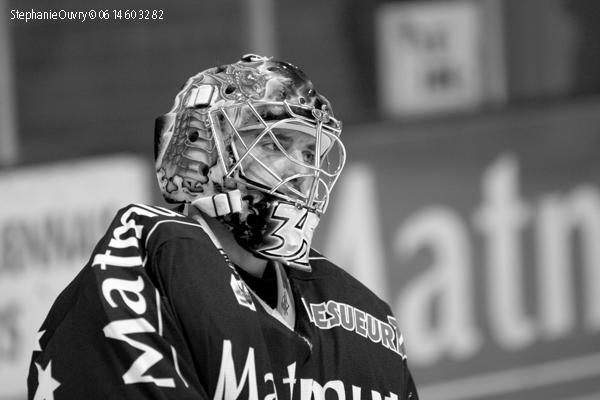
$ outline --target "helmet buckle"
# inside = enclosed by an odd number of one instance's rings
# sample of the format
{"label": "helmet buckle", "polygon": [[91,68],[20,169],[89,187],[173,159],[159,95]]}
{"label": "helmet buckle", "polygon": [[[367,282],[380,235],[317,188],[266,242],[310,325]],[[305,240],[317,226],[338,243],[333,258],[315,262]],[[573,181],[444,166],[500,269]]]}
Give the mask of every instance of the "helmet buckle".
{"label": "helmet buckle", "polygon": [[326,110],[312,109],[312,114],[317,121],[324,123],[328,123],[330,120],[330,115],[328,111]]}

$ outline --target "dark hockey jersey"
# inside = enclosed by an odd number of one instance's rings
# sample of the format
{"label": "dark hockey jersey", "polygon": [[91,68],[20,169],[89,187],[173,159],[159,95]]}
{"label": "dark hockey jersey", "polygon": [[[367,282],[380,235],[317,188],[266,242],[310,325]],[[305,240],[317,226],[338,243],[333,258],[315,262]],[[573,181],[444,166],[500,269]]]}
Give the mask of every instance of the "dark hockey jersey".
{"label": "dark hockey jersey", "polygon": [[352,277],[313,251],[311,256],[312,273],[288,270],[296,315],[295,329],[290,329],[274,317],[248,288],[210,232],[196,221],[168,209],[143,205],[131,205],[119,211],[106,234],[97,245],[88,263],[57,299],[38,333],[39,347],[33,352],[28,381],[29,399],[288,399],[417,400],[417,395],[407,366],[402,336],[388,306]]}

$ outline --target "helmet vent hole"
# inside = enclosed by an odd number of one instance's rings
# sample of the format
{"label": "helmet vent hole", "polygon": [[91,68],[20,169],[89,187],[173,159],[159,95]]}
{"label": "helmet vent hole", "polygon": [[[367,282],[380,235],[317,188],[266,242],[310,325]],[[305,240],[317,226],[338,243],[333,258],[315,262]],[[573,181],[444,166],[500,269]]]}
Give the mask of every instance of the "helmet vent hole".
{"label": "helmet vent hole", "polygon": [[188,138],[190,142],[195,142],[199,137],[199,133],[197,131],[193,131],[188,134]]}

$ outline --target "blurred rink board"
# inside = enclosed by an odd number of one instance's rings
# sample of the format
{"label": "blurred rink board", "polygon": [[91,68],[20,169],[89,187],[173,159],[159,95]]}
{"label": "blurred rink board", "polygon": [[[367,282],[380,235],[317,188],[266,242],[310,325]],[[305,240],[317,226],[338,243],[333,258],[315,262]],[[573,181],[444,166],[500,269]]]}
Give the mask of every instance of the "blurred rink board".
{"label": "blurred rink board", "polygon": [[11,38],[10,31],[7,24],[9,20],[8,11],[8,6],[5,0],[0,0],[0,166],[13,165],[17,160],[17,154],[18,150],[16,134],[16,124],[14,90],[14,78],[11,51]]}
{"label": "blurred rink board", "polygon": [[424,400],[600,400],[600,101],[589,102],[465,117],[448,118],[425,123],[382,123],[346,127],[344,134],[349,160],[317,233],[315,246],[390,302],[405,337],[409,361]]}
{"label": "blurred rink board", "polygon": [[503,101],[506,97],[502,25],[502,4],[500,0],[444,0],[420,2],[389,2],[380,4],[376,13],[376,36],[379,107],[389,117],[408,117],[452,112],[473,109],[485,104]]}
{"label": "blurred rink board", "polygon": [[96,243],[104,233],[117,210],[131,203],[148,202],[150,198],[150,168],[147,162],[132,156],[114,156],[15,169],[0,174],[0,400],[25,398],[26,379],[32,350],[37,346],[37,333],[51,305],[59,293],[86,263]]}

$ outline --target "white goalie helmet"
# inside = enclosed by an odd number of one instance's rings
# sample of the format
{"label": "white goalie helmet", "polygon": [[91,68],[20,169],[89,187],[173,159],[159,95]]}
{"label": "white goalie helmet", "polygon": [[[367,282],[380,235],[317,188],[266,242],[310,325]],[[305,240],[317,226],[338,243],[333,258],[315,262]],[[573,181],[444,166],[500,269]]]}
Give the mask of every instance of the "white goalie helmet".
{"label": "white goalie helmet", "polygon": [[315,90],[313,84],[299,68],[289,63],[255,55],[247,55],[235,63],[208,69],[191,77],[177,95],[171,111],[157,119],[155,135],[155,157],[157,178],[164,198],[170,203],[189,203],[209,215],[220,219],[229,226],[240,244],[260,257],[276,260],[295,268],[310,271],[308,255],[314,230],[327,207],[331,191],[345,163],[345,148],[340,140],[341,122],[335,119],[329,101]]}

